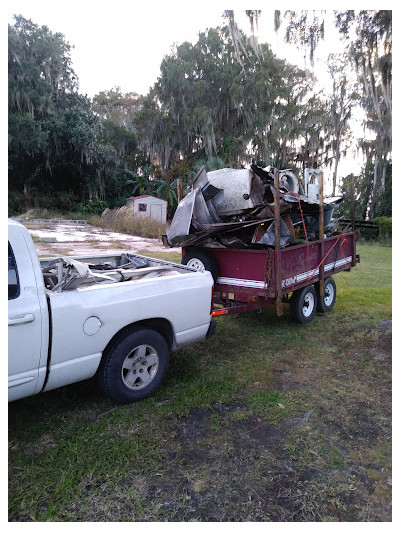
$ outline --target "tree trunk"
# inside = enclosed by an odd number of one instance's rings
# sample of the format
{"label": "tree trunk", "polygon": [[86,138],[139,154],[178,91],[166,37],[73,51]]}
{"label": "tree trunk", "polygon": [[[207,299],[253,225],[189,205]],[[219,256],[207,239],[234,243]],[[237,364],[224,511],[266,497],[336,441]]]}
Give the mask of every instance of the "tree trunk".
{"label": "tree trunk", "polygon": [[379,186],[378,179],[378,159],[379,158],[375,157],[374,168],[373,181],[371,197],[371,204],[370,206],[369,217],[371,221],[375,216],[376,210],[376,205]]}
{"label": "tree trunk", "polygon": [[384,157],[383,164],[382,172],[381,185],[381,190],[384,191],[385,191],[386,181],[386,170],[387,166],[386,157]]}
{"label": "tree trunk", "polygon": [[177,181],[177,197],[178,203],[182,200],[183,196],[182,179],[179,178]]}

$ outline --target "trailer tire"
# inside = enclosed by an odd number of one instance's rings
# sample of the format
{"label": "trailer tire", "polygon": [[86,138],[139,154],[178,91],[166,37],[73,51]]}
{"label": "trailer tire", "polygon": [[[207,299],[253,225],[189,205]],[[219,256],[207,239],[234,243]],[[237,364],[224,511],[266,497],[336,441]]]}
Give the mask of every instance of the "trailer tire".
{"label": "trailer tire", "polygon": [[311,285],[305,287],[294,292],[290,300],[290,311],[292,319],[301,324],[307,323],[311,321],[314,317],[316,313],[317,298],[317,294],[315,288]]}
{"label": "trailer tire", "polygon": [[324,296],[321,296],[319,292],[319,282],[315,284],[317,295],[317,311],[322,313],[331,311],[334,306],[336,299],[336,283],[332,277],[329,277],[324,280]]}
{"label": "trailer tire", "polygon": [[209,254],[205,251],[195,248],[190,250],[182,257],[181,263],[202,272],[205,271],[209,271],[212,275],[215,283],[219,275],[219,270],[218,265],[214,257]]}
{"label": "trailer tire", "polygon": [[98,371],[97,382],[101,390],[112,400],[120,404],[126,404],[141,400],[150,396],[161,386],[167,372],[169,361],[169,349],[166,341],[161,334],[153,330],[145,328],[135,328],[127,335],[117,340],[106,355]]}

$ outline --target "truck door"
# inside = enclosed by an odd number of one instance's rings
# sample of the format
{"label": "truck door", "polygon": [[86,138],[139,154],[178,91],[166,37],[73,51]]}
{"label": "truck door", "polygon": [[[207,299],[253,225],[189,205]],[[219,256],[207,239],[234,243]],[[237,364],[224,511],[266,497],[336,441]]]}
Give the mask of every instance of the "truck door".
{"label": "truck door", "polygon": [[[40,370],[40,362],[43,357],[43,347],[47,348],[48,339],[43,339],[42,320],[43,305],[40,301],[35,277],[25,241],[22,237],[15,242],[14,251],[8,242],[8,379],[9,401],[34,394],[42,386],[46,370],[45,365]],[[21,262],[15,259],[21,255]]]}

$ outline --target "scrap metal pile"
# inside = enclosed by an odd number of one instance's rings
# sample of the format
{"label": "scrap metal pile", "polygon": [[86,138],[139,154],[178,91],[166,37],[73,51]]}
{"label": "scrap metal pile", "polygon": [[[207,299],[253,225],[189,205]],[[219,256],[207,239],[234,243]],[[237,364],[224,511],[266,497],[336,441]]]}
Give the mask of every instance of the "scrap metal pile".
{"label": "scrap metal pile", "polygon": [[[252,164],[250,169],[223,169],[206,173],[204,166],[197,174],[191,191],[179,204],[170,227],[166,231],[169,246],[191,246],[233,248],[255,248],[275,246],[274,201],[274,167],[262,167]],[[280,247],[317,239],[319,226],[319,202],[315,183],[307,179],[307,195],[295,174],[290,170],[279,170]],[[340,205],[342,198],[336,197],[323,200],[324,232],[328,237],[337,230],[340,221],[332,219],[333,210]],[[307,169],[307,178],[314,175],[312,170]]]}
{"label": "scrap metal pile", "polygon": [[109,261],[96,264],[88,263],[69,258],[57,258],[49,261],[46,265],[42,266],[42,272],[46,288],[53,292],[59,292],[76,289],[90,285],[97,284],[107,284],[151,278],[174,274],[178,274],[172,267],[155,260],[151,263],[148,259],[139,256],[125,253],[121,255],[118,261]]}

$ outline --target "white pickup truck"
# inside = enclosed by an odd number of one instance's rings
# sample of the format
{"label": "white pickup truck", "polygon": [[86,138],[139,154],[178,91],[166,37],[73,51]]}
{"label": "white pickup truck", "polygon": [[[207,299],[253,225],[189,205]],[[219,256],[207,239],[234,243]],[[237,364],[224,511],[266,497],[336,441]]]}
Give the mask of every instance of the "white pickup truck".
{"label": "white pickup truck", "polygon": [[210,272],[201,273],[182,265],[127,253],[115,256],[39,259],[33,242],[27,229],[16,221],[8,220],[8,345],[8,379],[9,401],[32,395],[96,376],[98,384],[104,393],[117,403],[128,403],[148,397],[159,388],[167,372],[170,352],[210,337],[215,332],[215,321],[211,319],[213,281]]}

